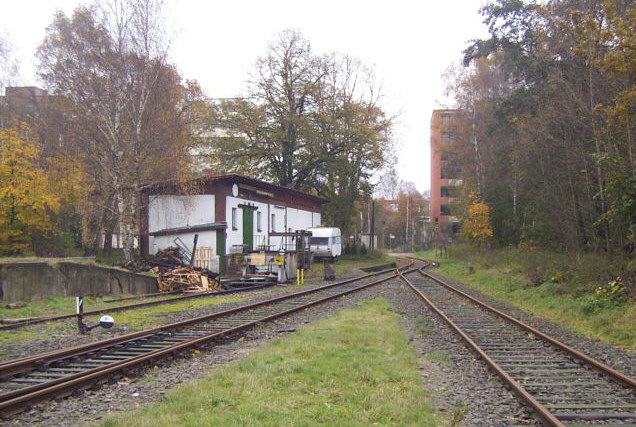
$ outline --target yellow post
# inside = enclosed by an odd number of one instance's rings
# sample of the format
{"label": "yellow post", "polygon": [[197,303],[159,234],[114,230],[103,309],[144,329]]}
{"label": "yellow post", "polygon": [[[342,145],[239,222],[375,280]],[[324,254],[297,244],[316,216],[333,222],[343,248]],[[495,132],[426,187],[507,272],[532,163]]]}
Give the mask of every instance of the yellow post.
{"label": "yellow post", "polygon": [[296,280],[297,278],[296,282],[298,286],[300,283],[300,269],[297,269],[297,275]]}
{"label": "yellow post", "polygon": [[301,271],[301,285],[304,285],[304,269],[299,270]]}

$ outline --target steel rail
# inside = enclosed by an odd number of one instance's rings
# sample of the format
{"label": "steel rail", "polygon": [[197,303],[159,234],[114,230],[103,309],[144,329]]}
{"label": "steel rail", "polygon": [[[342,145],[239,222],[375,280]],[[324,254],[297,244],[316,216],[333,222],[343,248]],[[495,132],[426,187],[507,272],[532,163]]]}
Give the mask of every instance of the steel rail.
{"label": "steel rail", "polygon": [[[84,316],[99,315],[99,314],[110,313],[145,307],[172,303],[192,299],[206,297],[213,297],[242,292],[265,288],[271,285],[257,285],[252,287],[240,288],[215,292],[205,292],[162,300],[149,301],[136,304],[132,304],[112,307],[96,310],[84,312]],[[0,325],[0,330],[8,330],[46,322],[64,320],[76,318],[76,314],[62,315],[36,318],[23,321],[4,325]]]}
{"label": "steel rail", "polygon": [[556,427],[567,427],[544,406],[538,401],[519,383],[505,371],[491,358],[457,325],[427,297],[410,282],[404,275],[400,274],[400,278],[406,282],[434,312],[444,320],[478,355],[482,359],[504,379],[504,381],[510,385],[518,395],[532,406],[539,416],[551,426]]}
{"label": "steel rail", "polygon": [[[415,285],[402,276],[403,280],[419,295],[421,299],[451,327],[514,391],[534,409],[538,416],[551,426],[564,426],[563,421],[584,421],[618,419],[635,419],[633,397],[636,380],[614,369],[522,322],[488,305],[447,283],[443,280],[419,269],[421,275],[431,280],[447,292],[448,297],[438,293],[428,285]],[[485,317],[476,316],[476,312],[460,303],[453,303],[448,298],[451,294],[466,299],[477,306],[474,310],[483,309],[496,319],[502,319],[519,328],[517,333],[503,334],[503,329],[494,328]],[[448,306],[449,314],[460,323],[455,323],[450,316],[437,307],[435,303],[422,292],[421,286],[431,289],[436,298],[444,298],[444,304]],[[598,371],[605,382],[596,382],[585,383],[586,372]],[[567,398],[577,384],[589,387],[585,394],[575,393],[573,402]],[[594,409],[605,410],[616,409],[611,413],[567,413],[577,409]],[[593,389],[599,384],[602,388],[607,403],[599,403]],[[552,392],[557,394],[546,398],[545,387],[552,387]],[[557,360],[572,360],[570,367]],[[527,337],[533,337],[540,346],[536,347]],[[623,390],[626,394],[613,397],[617,390]],[[511,368],[509,373],[498,361]],[[555,353],[542,353],[550,347]],[[459,324],[467,326],[467,334]],[[550,412],[558,408],[566,412]],[[536,398],[530,392],[535,388]],[[502,349],[502,343],[510,344]],[[552,359],[547,364],[542,360]],[[620,389],[612,388],[612,383]],[[631,411],[623,413],[628,407]],[[573,377],[570,383],[567,377]],[[518,355],[515,349],[521,350]],[[493,352],[492,358],[488,353]]]}
{"label": "steel rail", "polygon": [[[346,280],[293,293],[219,312],[158,327],[121,336],[60,350],[55,350],[23,358],[0,362],[0,379],[26,371],[36,369],[43,364],[63,358],[67,358],[91,351],[95,351],[121,343],[178,328],[224,316],[240,311],[254,308],[281,300],[287,299],[329,288],[343,285],[368,278],[390,273],[396,270],[391,269],[359,276]],[[409,264],[400,268],[408,268],[413,264]]]}
{"label": "steel rail", "polygon": [[[165,355],[178,353],[182,350],[255,325],[356,291],[367,288],[397,277],[401,273],[398,268],[395,273],[366,284],[335,293],[331,295],[260,318],[250,321],[238,326],[200,336],[190,340],[184,340],[174,345],[106,365],[79,373],[7,393],[0,396],[0,415],[8,417],[39,401],[47,399],[53,395],[68,395],[76,388],[117,372],[124,371],[131,367]],[[370,277],[389,273],[385,271],[371,274],[305,291],[295,293],[265,301],[210,315],[134,334],[128,334],[127,339],[133,336],[138,339],[148,336],[154,336],[169,329],[173,329],[179,325],[201,322],[226,314],[250,310],[254,308],[310,294],[328,290]],[[95,349],[95,345],[85,345],[58,352],[52,352],[3,364],[6,369],[15,369],[15,365],[21,363],[34,365],[50,362],[62,354],[62,359],[79,355]],[[116,340],[110,339],[107,344],[101,343],[94,343],[102,346],[111,347]],[[407,274],[416,272],[417,268],[403,272]],[[400,269],[409,268],[405,266]]]}
{"label": "steel rail", "polygon": [[[84,316],[88,316],[123,311],[145,307],[172,303],[196,298],[211,297],[260,289],[272,286],[273,284],[261,284],[248,287],[238,288],[216,292],[207,292],[162,300],[149,301],[140,303],[102,309],[84,312]],[[22,322],[18,322],[4,325],[0,325],[0,330],[9,330],[46,322],[64,320],[76,318],[77,314],[69,314],[67,315],[53,316],[30,319]],[[368,274],[358,277],[368,277],[393,271],[395,269],[388,269]],[[155,296],[160,296],[160,294],[148,294]]]}
{"label": "steel rail", "polygon": [[420,270],[421,274],[442,285],[454,292],[466,298],[487,310],[507,320],[524,329],[547,342],[548,342],[571,355],[592,366],[602,373],[609,376],[624,385],[636,390],[636,379],[614,369],[607,365],[602,363],[564,343],[513,317],[484,303],[472,296],[454,287],[443,280],[428,273]]}

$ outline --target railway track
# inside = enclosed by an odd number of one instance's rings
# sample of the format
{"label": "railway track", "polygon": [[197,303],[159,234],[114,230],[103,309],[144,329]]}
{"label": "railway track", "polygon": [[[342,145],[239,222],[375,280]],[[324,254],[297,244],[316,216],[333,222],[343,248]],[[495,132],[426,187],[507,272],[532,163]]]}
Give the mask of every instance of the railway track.
{"label": "railway track", "polygon": [[[271,286],[270,284],[262,284],[249,287],[213,292],[205,292],[194,294],[174,297],[166,299],[142,302],[140,303],[117,306],[84,312],[84,316],[89,316],[123,311],[145,307],[172,303],[192,299],[208,297],[215,297],[230,294],[254,290],[261,289]],[[70,314],[66,315],[52,316],[35,318],[13,323],[0,325],[0,331],[5,330],[17,329],[23,327],[36,324],[55,321],[65,320],[78,317],[76,314]],[[120,300],[134,299],[137,297],[129,297]],[[156,294],[152,296],[158,297],[163,296],[160,294]],[[167,293],[163,295],[169,295],[172,293]]]}
{"label": "railway track", "polygon": [[295,293],[201,317],[119,337],[6,362],[0,364],[0,417],[6,419],[44,400],[63,397],[108,381],[114,376],[125,374],[136,368],[153,362],[157,359],[170,356],[178,356],[205,345],[220,337],[228,335],[276,318],[398,277],[400,273],[405,274],[416,272],[407,265],[397,270],[377,272],[352,279]]}
{"label": "railway track", "polygon": [[536,413],[547,425],[578,427],[593,425],[619,427],[636,426],[636,380],[617,371],[517,320],[481,302],[420,269],[420,278],[409,280],[403,275],[399,275],[420,297],[427,305],[447,322],[462,338]]}

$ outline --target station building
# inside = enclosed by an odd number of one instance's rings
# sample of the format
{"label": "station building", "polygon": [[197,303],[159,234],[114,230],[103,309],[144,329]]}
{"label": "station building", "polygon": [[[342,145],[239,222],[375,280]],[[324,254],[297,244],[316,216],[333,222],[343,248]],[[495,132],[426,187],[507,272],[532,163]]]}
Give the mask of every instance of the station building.
{"label": "station building", "polygon": [[186,182],[162,182],[145,186],[142,190],[141,250],[144,255],[149,255],[171,246],[183,246],[190,251],[194,245],[194,236],[198,233],[197,248],[195,255],[196,263],[216,272],[224,273],[229,262],[228,256],[235,254],[285,249],[285,237],[272,235],[315,227],[321,224],[322,206],[329,200],[290,188],[279,186],[238,174],[206,176]]}
{"label": "station building", "polygon": [[431,119],[430,139],[431,153],[431,220],[434,225],[434,240],[445,242],[451,241],[460,230],[460,220],[453,210],[453,201],[458,200],[462,181],[459,176],[460,168],[454,163],[455,156],[453,144],[460,136],[464,120],[463,110],[455,109],[442,109],[433,111]]}

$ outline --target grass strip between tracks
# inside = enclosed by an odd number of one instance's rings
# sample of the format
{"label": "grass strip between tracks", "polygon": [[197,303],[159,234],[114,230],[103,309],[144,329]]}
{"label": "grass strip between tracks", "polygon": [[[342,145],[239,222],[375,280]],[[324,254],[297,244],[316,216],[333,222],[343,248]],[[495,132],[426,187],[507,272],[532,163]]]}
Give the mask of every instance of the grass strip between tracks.
{"label": "grass strip between tracks", "polygon": [[[115,325],[112,329],[104,330],[99,328],[92,332],[93,336],[99,334],[103,337],[134,332],[159,326],[166,323],[164,317],[168,314],[203,308],[210,306],[241,302],[248,299],[250,295],[242,294],[230,294],[217,297],[205,297],[196,299],[177,301],[160,305],[137,308],[111,314],[115,320]],[[0,331],[0,359],[5,356],[2,346],[13,342],[28,341],[34,341],[39,339],[62,338],[70,334],[78,334],[74,319],[68,319],[67,321],[38,324],[14,330]],[[87,316],[87,321],[96,322],[99,316]]]}
{"label": "grass strip between tracks", "polygon": [[[418,257],[439,261],[441,267],[428,271],[458,280],[492,297],[515,305],[527,311],[545,318],[590,337],[594,337],[636,351],[636,304],[628,303],[621,306],[608,308],[592,314],[585,312],[583,299],[574,295],[560,292],[553,283],[547,282],[540,286],[527,286],[528,279],[518,266],[505,262],[499,263],[491,262],[488,266],[457,257],[437,257],[433,251],[419,252]],[[474,267],[474,273],[469,272],[470,265]]]}
{"label": "grass strip between tracks", "polygon": [[263,350],[222,370],[214,371],[211,375],[176,389],[167,399],[142,411],[107,420],[101,425],[110,427],[117,426],[232,425],[276,426],[283,425],[407,425],[430,426],[441,425],[441,421],[434,416],[420,383],[415,356],[401,327],[399,317],[385,300],[375,300],[363,303],[358,309],[343,311],[332,317],[301,328],[291,336],[275,340]]}

